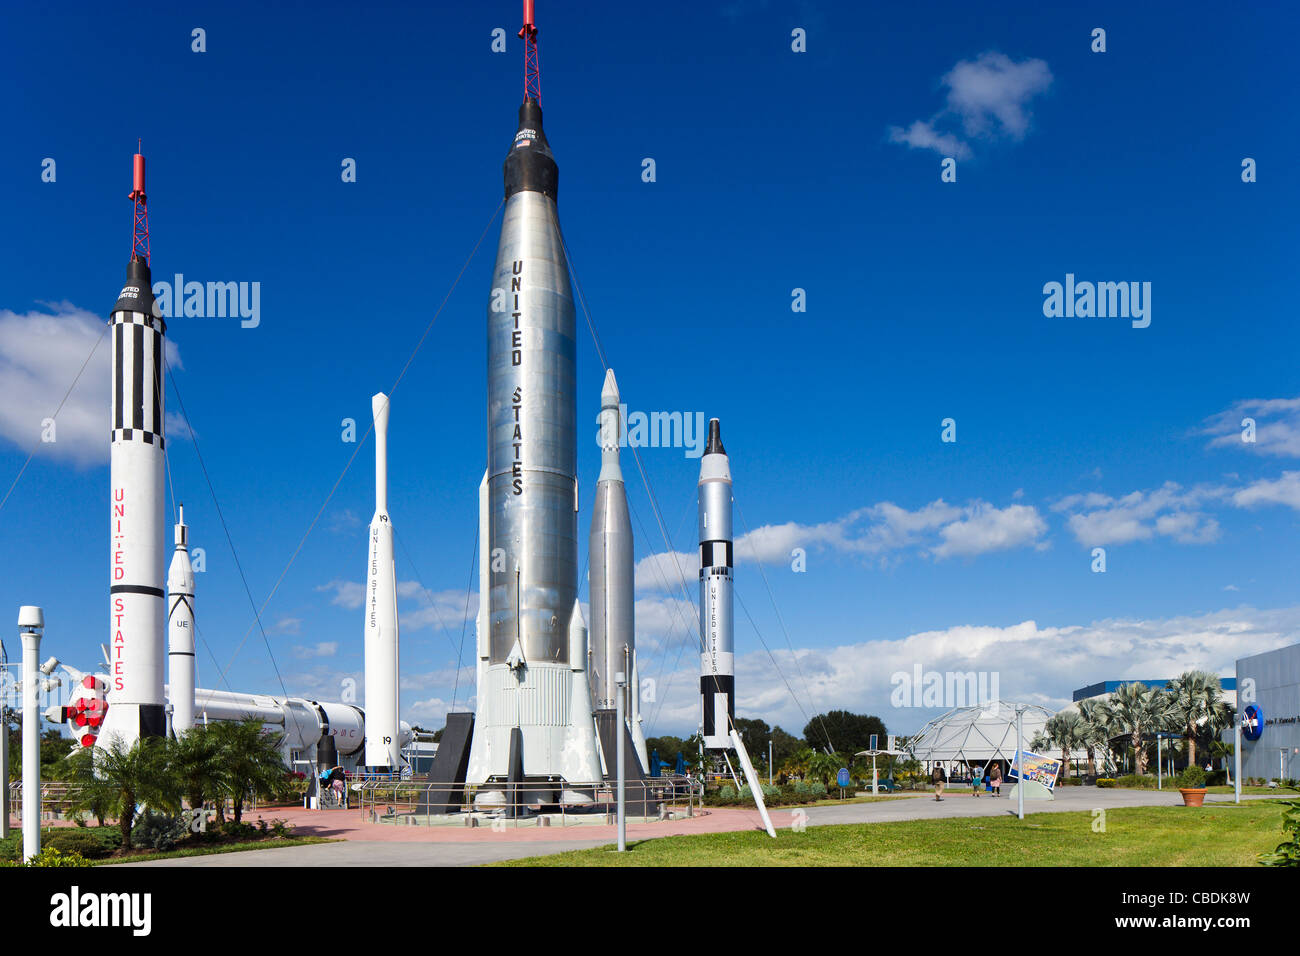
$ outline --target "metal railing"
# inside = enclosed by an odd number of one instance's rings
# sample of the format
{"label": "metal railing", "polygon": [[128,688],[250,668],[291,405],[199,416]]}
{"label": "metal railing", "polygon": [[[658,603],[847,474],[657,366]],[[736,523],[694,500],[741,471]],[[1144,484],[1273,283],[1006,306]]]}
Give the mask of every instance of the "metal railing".
{"label": "metal railing", "polygon": [[[41,791],[42,817],[47,818],[62,818],[71,812],[74,803],[81,790],[80,786],[63,782],[42,782]],[[16,817],[21,816],[23,803],[23,789],[21,781],[10,781],[9,786],[9,802],[11,815]]]}
{"label": "metal railing", "polygon": [[[367,820],[405,825],[441,825],[490,826],[494,829],[513,826],[576,826],[615,822],[617,796],[613,782],[575,782],[526,781],[518,783],[453,784],[417,779],[401,781],[367,781],[352,789],[360,794],[360,807]],[[625,782],[625,811],[629,819],[644,820],[697,815],[703,811],[697,782],[683,776],[665,776]]]}

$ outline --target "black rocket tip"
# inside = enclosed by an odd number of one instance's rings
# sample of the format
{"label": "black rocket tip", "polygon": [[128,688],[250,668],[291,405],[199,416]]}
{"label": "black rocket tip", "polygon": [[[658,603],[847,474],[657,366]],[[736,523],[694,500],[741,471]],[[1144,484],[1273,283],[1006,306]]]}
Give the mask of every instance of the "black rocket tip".
{"label": "black rocket tip", "polygon": [[558,168],[543,129],[542,108],[535,97],[527,97],[518,110],[518,127],[504,164],[505,195],[507,199],[518,191],[537,191],[556,200],[558,193]]}
{"label": "black rocket tip", "polygon": [[709,425],[709,431],[705,454],[726,454],[725,449],[722,444],[720,436],[720,423],[719,419],[715,418],[710,420]]}

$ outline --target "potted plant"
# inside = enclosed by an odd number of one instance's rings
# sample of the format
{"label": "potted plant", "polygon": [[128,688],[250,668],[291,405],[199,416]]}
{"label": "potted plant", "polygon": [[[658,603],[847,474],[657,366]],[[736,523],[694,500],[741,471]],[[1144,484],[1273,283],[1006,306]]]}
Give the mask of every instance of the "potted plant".
{"label": "potted plant", "polygon": [[1181,773],[1179,780],[1179,789],[1186,807],[1202,807],[1207,791],[1205,784],[1206,775],[1203,770],[1195,766],[1190,766]]}

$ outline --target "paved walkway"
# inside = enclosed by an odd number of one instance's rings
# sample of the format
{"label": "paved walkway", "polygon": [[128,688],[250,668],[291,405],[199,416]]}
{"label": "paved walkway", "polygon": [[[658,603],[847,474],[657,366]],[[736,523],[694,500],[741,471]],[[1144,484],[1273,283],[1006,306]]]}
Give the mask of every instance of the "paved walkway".
{"label": "paved walkway", "polygon": [[[277,808],[250,814],[249,819],[286,819],[295,825],[295,834],[331,837],[345,842],[232,853],[121,865],[136,866],[465,866],[607,845],[617,840],[614,826],[588,825],[573,827],[507,827],[502,831],[454,826],[399,826],[367,823],[359,811],[309,811],[293,808]],[[932,796],[901,797],[879,802],[774,810],[771,817],[778,828],[790,827],[802,812],[808,825],[818,825],[1006,815],[1016,813],[1016,800],[982,795],[979,799],[959,790],[936,802]],[[1179,792],[1062,787],[1053,801],[1025,801],[1026,814],[1146,806],[1181,806]],[[761,829],[761,822],[756,809],[710,808],[706,814],[692,818],[628,826],[629,841],[672,835]],[[1207,803],[1232,802],[1230,795],[1209,795]],[[1270,799],[1266,796],[1243,796],[1243,800]]]}

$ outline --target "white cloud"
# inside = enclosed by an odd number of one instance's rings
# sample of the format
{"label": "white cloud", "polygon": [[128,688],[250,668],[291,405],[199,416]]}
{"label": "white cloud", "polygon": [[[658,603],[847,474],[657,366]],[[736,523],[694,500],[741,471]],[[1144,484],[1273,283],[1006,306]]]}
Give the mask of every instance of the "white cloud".
{"label": "white cloud", "polygon": [[1272,480],[1261,479],[1235,492],[1232,498],[1233,503],[1239,507],[1247,508],[1271,504],[1281,504],[1300,511],[1300,471],[1285,471],[1278,479]]}
{"label": "white cloud", "polygon": [[[46,310],[21,313],[0,309],[0,396],[0,434],[26,452],[35,447],[38,454],[84,466],[106,463],[109,455],[109,401],[111,382],[111,342],[106,332],[106,319],[66,302],[42,304]],[[41,442],[43,420],[53,416],[75,379],[77,383],[56,417],[55,442]],[[181,367],[175,344],[166,340],[167,360],[173,369]],[[185,432],[176,422],[176,438]],[[169,438],[173,427],[169,414]]]}
{"label": "white cloud", "polygon": [[338,642],[321,642],[311,646],[295,646],[293,650],[294,656],[300,659],[307,659],[333,657],[338,653]]}
{"label": "white cloud", "polygon": [[[793,549],[822,550],[851,555],[879,558],[907,550],[939,559],[971,556],[1025,546],[1043,547],[1042,538],[1048,526],[1035,506],[1016,504],[1002,509],[980,499],[959,507],[938,499],[911,512],[889,501],[855,510],[833,520],[816,524],[787,523],[761,526],[736,538],[734,552],[736,563],[783,564],[791,561]],[[682,574],[688,585],[698,577],[698,556],[679,552],[648,555],[636,564],[637,591],[679,591]]]}
{"label": "white cloud", "polygon": [[364,598],[364,588],[362,583],[337,579],[326,584],[318,586],[314,589],[318,592],[334,591],[334,595],[330,600],[331,604],[350,609],[359,609],[362,605]]}
{"label": "white cloud", "polygon": [[279,619],[270,631],[274,634],[290,634],[295,635],[301,632],[302,619],[293,617],[286,616]]}
{"label": "white cloud", "polygon": [[[1284,457],[1300,457],[1300,398],[1287,399],[1254,399],[1239,401],[1226,410],[1206,419],[1200,434],[1213,436],[1208,447],[1240,448],[1260,454]],[[1245,429],[1241,422],[1248,417],[1255,420],[1254,442],[1243,441]]]}
{"label": "white cloud", "polygon": [[965,137],[994,141],[1020,141],[1027,135],[1031,117],[1029,103],[1050,88],[1053,78],[1046,62],[1038,58],[1016,62],[1001,52],[989,51],[971,60],[960,61],[941,79],[948,92],[945,108],[928,120],[917,120],[906,128],[894,126],[889,129],[889,141],[915,148],[933,150],[942,155],[963,159],[972,155],[969,143],[955,132],[942,127],[957,124]]}
{"label": "white cloud", "polygon": [[[798,734],[813,713],[836,709],[878,714],[893,733],[912,733],[939,711],[891,705],[891,674],[912,672],[917,663],[926,671],[996,673],[1001,698],[1039,704],[1054,710],[1065,707],[1076,689],[1100,681],[1173,676],[1193,668],[1231,675],[1236,659],[1300,641],[1300,606],[1269,610],[1241,607],[1197,615],[1155,619],[1104,619],[1080,626],[1042,626],[1031,620],[1009,625],[960,625],[912,634],[898,639],[865,641],[829,648],[772,649],[782,673],[778,673],[766,651],[754,650],[737,655],[737,716],[760,718]],[[698,722],[698,661],[685,654],[674,677],[657,682],[665,696],[655,724],[646,733],[689,733]],[[784,682],[793,687],[805,710],[796,705]],[[646,715],[647,725],[656,710],[651,707]]]}
{"label": "white cloud", "polygon": [[1227,493],[1225,489],[1203,485],[1185,489],[1173,482],[1167,482],[1160,488],[1148,491],[1137,490],[1119,498],[1093,492],[1068,496],[1056,502],[1051,509],[1068,515],[1067,524],[1079,543],[1086,547],[1127,543],[1152,539],[1159,536],[1190,544],[1207,543],[1219,537],[1218,521],[1200,510],[1202,505],[1223,499]]}

